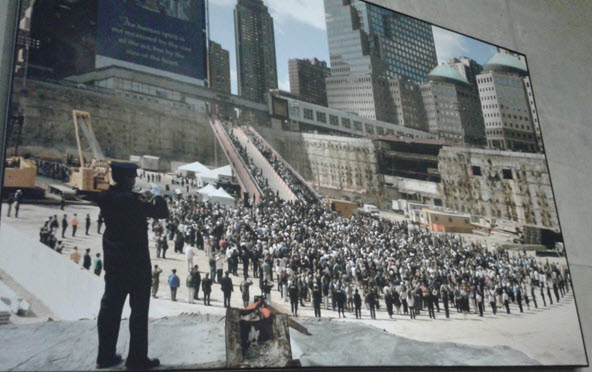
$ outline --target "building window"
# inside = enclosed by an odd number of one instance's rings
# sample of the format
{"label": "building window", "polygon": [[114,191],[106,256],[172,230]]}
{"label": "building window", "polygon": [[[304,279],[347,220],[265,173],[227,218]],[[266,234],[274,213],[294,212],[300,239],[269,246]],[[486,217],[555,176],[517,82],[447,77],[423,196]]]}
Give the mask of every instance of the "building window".
{"label": "building window", "polygon": [[478,166],[472,166],[472,174],[475,176],[479,176],[483,175],[481,173],[481,168]]}
{"label": "building window", "polygon": [[313,110],[304,108],[303,110],[303,114],[304,118],[309,120],[313,120]]}
{"label": "building window", "polygon": [[317,122],[326,123],[326,114],[322,112],[318,112],[317,110],[316,114],[316,118]]}
{"label": "building window", "polygon": [[351,123],[350,119],[344,118],[342,118],[342,126],[346,128],[351,129]]}
{"label": "building window", "polygon": [[294,106],[290,106],[289,111],[290,109],[290,116],[297,117],[300,115],[299,108],[300,107]]}
{"label": "building window", "polygon": [[448,220],[451,224],[453,222],[451,217],[449,217]]}
{"label": "building window", "polygon": [[365,124],[366,132],[369,134],[374,134],[374,126],[369,124]]}
{"label": "building window", "polygon": [[470,220],[468,219],[466,219],[464,220],[465,224],[470,224]]}
{"label": "building window", "polygon": [[337,116],[333,115],[329,115],[330,120],[330,124],[333,125],[338,126],[339,124],[339,118]]}
{"label": "building window", "polygon": [[503,169],[502,171],[503,179],[509,180],[513,179],[512,173],[511,169]]}
{"label": "building window", "polygon": [[362,123],[359,121],[355,121],[353,122],[354,126],[354,129],[357,131],[362,131]]}

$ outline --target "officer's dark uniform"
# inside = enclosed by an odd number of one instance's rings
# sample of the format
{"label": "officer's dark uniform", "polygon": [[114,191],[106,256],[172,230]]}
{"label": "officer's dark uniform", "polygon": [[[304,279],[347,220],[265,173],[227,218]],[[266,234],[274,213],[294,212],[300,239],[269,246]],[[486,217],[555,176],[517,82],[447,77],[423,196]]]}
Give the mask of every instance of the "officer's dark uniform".
{"label": "officer's dark uniform", "polygon": [[[158,196],[150,203],[139,194],[126,190],[118,184],[100,194],[99,204],[106,226],[103,237],[105,280],[105,289],[98,318],[99,349],[96,366],[111,364],[116,358],[116,347],[122,311],[126,297],[130,295],[131,314],[129,319],[130,337],[130,346],[126,366],[146,366],[148,361],[148,316],[151,282],[151,264],[148,247],[148,217],[162,219],[168,217],[168,208],[165,200]],[[136,164],[112,162],[111,166],[113,178],[116,182],[125,177],[136,177]]]}

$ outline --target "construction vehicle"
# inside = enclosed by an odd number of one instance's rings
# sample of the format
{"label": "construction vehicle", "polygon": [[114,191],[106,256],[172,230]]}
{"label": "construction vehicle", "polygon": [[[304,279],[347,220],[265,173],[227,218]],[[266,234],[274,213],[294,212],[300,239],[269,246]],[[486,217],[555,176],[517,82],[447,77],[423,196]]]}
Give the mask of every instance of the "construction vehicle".
{"label": "construction vehicle", "polygon": [[17,108],[16,110],[17,114],[10,116],[7,125],[6,137],[7,153],[9,144],[13,144],[13,156],[5,158],[4,167],[4,176],[2,182],[2,197],[5,198],[10,194],[20,189],[23,193],[23,197],[28,198],[35,199],[44,197],[44,190],[36,185],[37,167],[35,162],[31,159],[19,156],[19,147],[21,143],[21,139],[24,117]]}
{"label": "construction vehicle", "polygon": [[28,199],[38,199],[44,197],[44,189],[36,186],[37,166],[33,160],[15,156],[7,158],[5,162],[2,192],[2,197],[8,197],[8,195],[20,189],[23,193],[23,196]]}
{"label": "construction vehicle", "polygon": [[[74,188],[78,195],[84,195],[90,198],[94,197],[100,192],[109,188],[110,182],[110,166],[105,157],[96,138],[92,127],[90,114],[88,112],[73,110],[73,119],[80,167],[73,167],[68,185]],[[83,145],[81,137],[81,131],[86,140],[86,144],[93,155],[93,159],[85,159],[83,153]]]}

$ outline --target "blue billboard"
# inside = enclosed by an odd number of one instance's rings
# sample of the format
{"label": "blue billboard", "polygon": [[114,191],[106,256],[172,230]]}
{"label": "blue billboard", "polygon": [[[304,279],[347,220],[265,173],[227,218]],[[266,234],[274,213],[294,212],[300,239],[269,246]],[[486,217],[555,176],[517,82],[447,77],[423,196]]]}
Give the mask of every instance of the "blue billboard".
{"label": "blue billboard", "polygon": [[97,55],[202,80],[207,78],[206,60],[207,61],[205,0],[99,0],[98,15]]}

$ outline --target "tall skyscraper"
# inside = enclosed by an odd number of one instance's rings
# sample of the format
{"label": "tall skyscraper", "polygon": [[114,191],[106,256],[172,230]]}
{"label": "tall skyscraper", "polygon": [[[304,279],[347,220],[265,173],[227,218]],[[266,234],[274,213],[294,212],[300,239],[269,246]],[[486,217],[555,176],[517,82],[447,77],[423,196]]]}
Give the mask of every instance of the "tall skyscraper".
{"label": "tall skyscraper", "polygon": [[355,113],[363,117],[397,123],[396,112],[392,107],[393,101],[389,93],[388,78],[404,78],[410,81],[423,82],[428,74],[437,64],[435,47],[432,30],[429,24],[359,0],[324,0],[331,65],[331,77],[327,78],[328,107]]}
{"label": "tall skyscraper", "polygon": [[269,90],[278,88],[274,30],[273,20],[262,0],[238,0],[234,13],[236,50],[238,81],[238,94],[247,99],[263,103]]}
{"label": "tall skyscraper", "polygon": [[[538,116],[534,100],[530,78],[529,76],[525,76],[523,80],[524,85],[527,98],[529,104],[530,112],[533,124],[538,147],[538,151],[543,152],[544,149]],[[525,55],[518,53],[499,47],[497,49],[499,53],[510,55],[521,61],[528,71],[527,63]]]}
{"label": "tall skyscraper", "polygon": [[424,131],[428,131],[427,119],[421,93],[420,86],[414,82],[409,81],[403,78],[392,78],[388,80],[389,92],[392,98],[394,107],[396,111],[397,124],[406,127]]}
{"label": "tall skyscraper", "polygon": [[327,106],[327,96],[325,80],[329,75],[329,69],[325,61],[321,61],[316,58],[310,59],[289,59],[289,66],[290,92],[298,97],[303,101],[323,106]]}
{"label": "tall skyscraper", "polygon": [[486,130],[487,143],[490,148],[507,150],[536,152],[538,148],[537,133],[532,115],[532,111],[527,94],[530,89],[530,82],[527,78],[528,72],[525,65],[521,61],[509,54],[496,53],[484,67],[484,72],[477,76],[477,80]]}
{"label": "tall skyscraper", "polygon": [[469,82],[454,69],[446,65],[439,65],[428,76],[428,81],[420,86],[424,104],[428,119],[429,131],[439,138],[453,142],[480,145],[485,145],[485,134],[483,117],[478,96]]}
{"label": "tall skyscraper", "polygon": [[478,92],[478,88],[476,80],[476,76],[480,74],[483,70],[483,66],[478,63],[474,60],[470,58],[466,57],[461,57],[459,58],[453,58],[447,62],[447,65],[457,70],[458,73],[466,79],[476,92]]}
{"label": "tall skyscraper", "polygon": [[209,42],[209,74],[210,88],[222,92],[231,93],[230,67],[229,58],[229,53],[227,50],[223,49],[221,45],[211,40]]}

